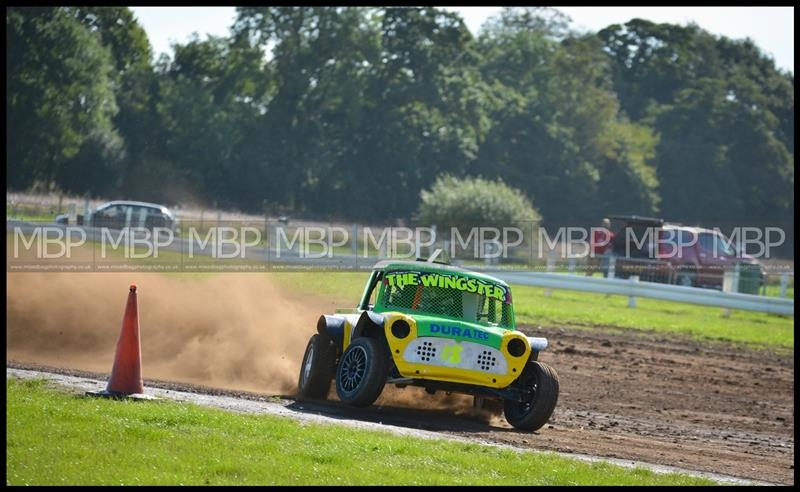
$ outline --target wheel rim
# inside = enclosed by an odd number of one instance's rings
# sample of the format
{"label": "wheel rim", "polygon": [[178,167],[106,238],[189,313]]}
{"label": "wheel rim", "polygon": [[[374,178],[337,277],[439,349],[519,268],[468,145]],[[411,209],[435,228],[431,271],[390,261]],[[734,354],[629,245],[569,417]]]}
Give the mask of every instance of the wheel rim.
{"label": "wheel rim", "polygon": [[314,352],[313,344],[310,344],[307,352],[303,369],[302,378],[302,383],[304,386],[310,376],[311,372],[313,358]]}
{"label": "wheel rim", "polygon": [[523,401],[517,402],[516,407],[520,415],[526,415],[532,410],[535,403],[538,391],[538,378],[532,377],[527,380],[527,386],[529,389],[523,397]]}
{"label": "wheel rim", "polygon": [[357,388],[364,378],[366,373],[367,359],[367,353],[363,347],[355,347],[346,354],[342,360],[339,372],[340,379],[342,388],[348,392],[352,391]]}

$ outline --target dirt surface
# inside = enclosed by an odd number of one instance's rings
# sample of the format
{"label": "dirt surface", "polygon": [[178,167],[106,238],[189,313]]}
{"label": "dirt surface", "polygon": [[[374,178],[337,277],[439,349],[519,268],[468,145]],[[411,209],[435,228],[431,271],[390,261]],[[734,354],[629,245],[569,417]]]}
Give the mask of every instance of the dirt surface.
{"label": "dirt surface", "polygon": [[[632,460],[784,484],[794,484],[793,357],[720,345],[699,344],[626,331],[591,332],[560,329],[525,328],[527,332],[549,337],[552,345],[541,359],[558,369],[561,386],[559,402],[550,424],[536,433],[515,432],[501,417],[471,412],[460,395],[429,397],[415,388],[398,389],[388,387],[376,406],[365,410],[350,409],[338,402],[297,402],[289,395],[281,396],[288,407],[343,419],[354,419],[425,430],[520,447]],[[145,386],[263,400],[267,394],[148,379]],[[94,378],[105,375],[83,371],[43,368],[52,371]],[[7,366],[43,369],[35,364],[7,361]],[[427,409],[418,408],[426,396],[429,400]]]}
{"label": "dirt surface", "polygon": [[[515,432],[502,417],[474,413],[470,397],[459,395],[428,395],[418,388],[387,388],[372,409],[354,410],[335,402],[298,403],[292,400],[303,350],[319,313],[334,310],[330,299],[294,298],[262,277],[243,275],[176,277],[138,274],[143,370],[148,385],[257,398],[279,394],[285,395],[287,404],[334,417],[379,422],[524,447],[632,460],[784,484],[794,484],[794,352],[776,353],[632,330],[523,327],[529,334],[548,337],[550,345],[540,359],[554,367],[560,376],[560,398],[551,422],[537,433]],[[105,374],[111,367],[130,275],[104,274],[8,274],[7,363],[31,367],[31,363]]]}
{"label": "dirt surface", "polygon": [[550,424],[533,437],[499,428],[477,433],[498,441],[555,450],[626,458],[787,484],[794,482],[794,357],[721,344],[698,343],[688,340],[626,331],[604,332],[527,328],[528,332],[548,337],[552,344],[541,360],[553,365],[559,373],[561,389],[558,405]]}

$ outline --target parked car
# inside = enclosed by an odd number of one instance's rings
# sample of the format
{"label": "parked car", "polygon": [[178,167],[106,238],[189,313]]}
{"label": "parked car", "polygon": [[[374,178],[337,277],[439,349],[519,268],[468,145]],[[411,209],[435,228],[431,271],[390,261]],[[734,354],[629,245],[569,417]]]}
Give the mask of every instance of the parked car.
{"label": "parked car", "polygon": [[[105,227],[113,229],[120,229],[128,227],[153,229],[157,227],[161,227],[176,230],[178,225],[178,221],[172,212],[165,206],[152,203],[133,201],[111,201],[100,206],[92,212],[87,220],[81,215],[77,215],[77,225],[87,224],[96,227]],[[69,216],[64,214],[56,217],[56,223],[68,225]]]}
{"label": "parked car", "polygon": [[[722,290],[725,272],[739,269],[739,292],[757,293],[764,281],[764,268],[752,257],[738,253],[736,248],[726,236],[717,230],[687,226],[675,223],[669,223],[659,218],[631,216],[611,216],[612,224],[616,221],[618,228],[612,226],[614,237],[610,246],[610,254],[615,258],[614,277],[627,278],[637,274],[642,280]],[[647,228],[652,230],[650,236],[645,236]]]}
{"label": "parked car", "polygon": [[301,397],[326,399],[333,379],[338,397],[344,403],[358,407],[368,407],[378,398],[386,384],[421,386],[431,395],[437,391],[458,392],[474,395],[476,407],[483,408],[502,406],[507,420],[514,428],[534,431],[545,425],[555,408],[558,395],[558,376],[553,368],[539,360],[539,354],[548,346],[545,338],[527,336],[516,329],[510,288],[505,282],[487,275],[429,261],[408,261],[386,260],[376,264],[366,283],[361,300],[352,312],[323,315],[318,319],[317,332],[310,339],[301,364],[298,387]]}

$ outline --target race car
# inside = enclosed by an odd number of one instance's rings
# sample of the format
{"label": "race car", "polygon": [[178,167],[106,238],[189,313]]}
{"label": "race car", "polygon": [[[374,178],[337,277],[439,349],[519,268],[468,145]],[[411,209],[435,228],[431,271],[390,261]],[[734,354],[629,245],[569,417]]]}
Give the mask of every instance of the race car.
{"label": "race car", "polygon": [[556,370],[537,359],[548,344],[545,338],[527,336],[516,330],[511,290],[505,282],[484,274],[432,261],[408,261],[384,260],[374,266],[357,307],[351,311],[319,316],[316,333],[309,340],[300,369],[298,392],[301,398],[326,399],[333,379],[339,400],[356,407],[367,407],[374,403],[387,384],[420,386],[432,394],[438,391],[472,394],[478,407],[501,405],[506,419],[516,429],[532,431],[541,428],[551,416],[557,403],[559,384]]}

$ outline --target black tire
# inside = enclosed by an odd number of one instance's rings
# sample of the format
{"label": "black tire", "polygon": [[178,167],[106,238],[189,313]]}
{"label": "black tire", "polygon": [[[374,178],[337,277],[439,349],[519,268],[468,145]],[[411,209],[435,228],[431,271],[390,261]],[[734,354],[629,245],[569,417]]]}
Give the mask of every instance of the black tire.
{"label": "black tire", "polygon": [[389,364],[389,357],[382,343],[378,340],[365,337],[360,337],[353,341],[343,353],[336,370],[336,391],[340,400],[352,406],[359,407],[366,407],[372,404],[382,392],[388,376]]}
{"label": "black tire", "polygon": [[309,341],[302,361],[298,383],[298,395],[303,398],[318,399],[325,399],[329,391],[331,382],[334,376],[335,368],[336,349],[333,340],[326,336],[314,334]]}
{"label": "black tire", "polygon": [[529,362],[516,384],[520,387],[529,391],[529,397],[523,402],[508,400],[504,400],[504,414],[507,421],[514,427],[521,430],[534,431],[544,426],[554,411],[558,399],[559,387],[558,375],[554,369],[546,364],[539,362]]}

